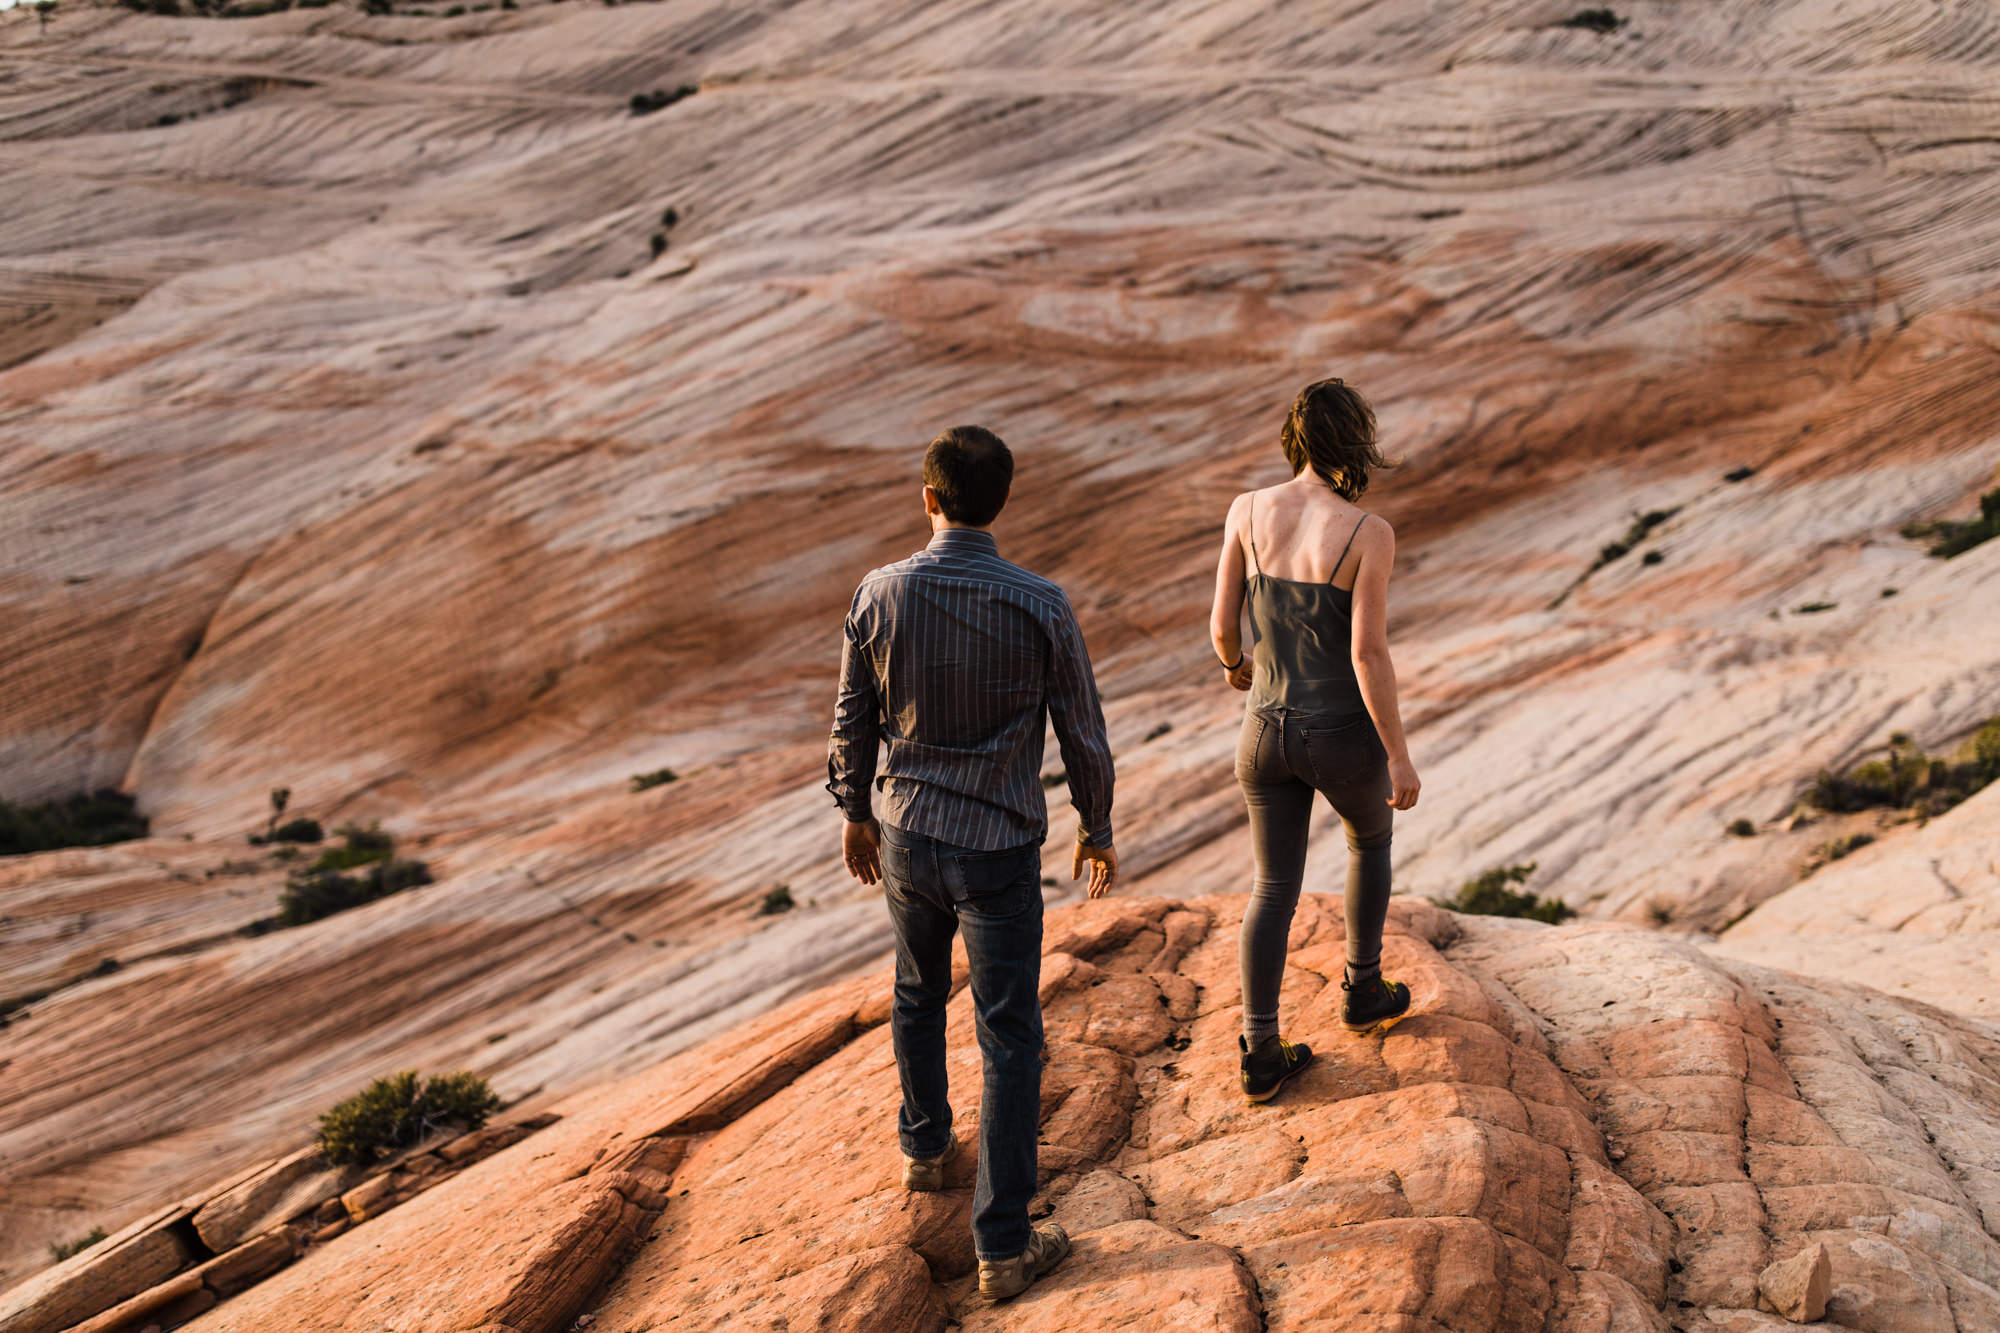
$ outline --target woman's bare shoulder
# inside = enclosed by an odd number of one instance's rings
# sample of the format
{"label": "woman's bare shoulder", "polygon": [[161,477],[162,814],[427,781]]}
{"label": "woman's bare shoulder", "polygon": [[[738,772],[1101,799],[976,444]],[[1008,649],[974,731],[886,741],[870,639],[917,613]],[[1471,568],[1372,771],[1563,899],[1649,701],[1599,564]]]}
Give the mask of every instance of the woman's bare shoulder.
{"label": "woman's bare shoulder", "polygon": [[1264,489],[1240,493],[1232,499],[1227,516],[1227,525],[1233,529],[1246,521],[1253,507],[1265,493]]}
{"label": "woman's bare shoulder", "polygon": [[1355,545],[1366,551],[1378,552],[1393,551],[1395,544],[1395,533],[1392,524],[1383,516],[1372,511],[1361,510],[1362,517],[1356,528]]}

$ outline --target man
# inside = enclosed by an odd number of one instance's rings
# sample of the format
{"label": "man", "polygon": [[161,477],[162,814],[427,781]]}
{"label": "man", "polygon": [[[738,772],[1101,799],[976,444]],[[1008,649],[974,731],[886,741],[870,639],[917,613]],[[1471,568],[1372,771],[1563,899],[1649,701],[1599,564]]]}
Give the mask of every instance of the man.
{"label": "man", "polygon": [[[844,812],[843,860],[864,885],[883,881],[898,944],[891,1030],[903,1091],[899,1128],[907,1189],[937,1191],[957,1147],[947,1095],[945,1031],[953,932],[964,929],[984,1072],[973,1226],[981,1295],[1001,1301],[1019,1293],[1068,1255],[1069,1240],[1058,1225],[1030,1228],[1027,1209],[1035,1191],[1043,1034],[1038,996],[1042,927],[1040,851],[1048,823],[1041,777],[1045,716],[1053,720],[1080,823],[1071,878],[1090,866],[1089,896],[1108,894],[1118,874],[1110,821],[1114,770],[1092,671],[1074,615],[1060,587],[1002,559],[989,529],[1008,499],[1013,455],[993,432],[968,425],[947,430],[928,446],[922,498],[935,535],[923,551],[865,577],[848,616],[827,783]],[[880,780],[886,806],[879,825],[871,807],[879,738],[888,743]]]}

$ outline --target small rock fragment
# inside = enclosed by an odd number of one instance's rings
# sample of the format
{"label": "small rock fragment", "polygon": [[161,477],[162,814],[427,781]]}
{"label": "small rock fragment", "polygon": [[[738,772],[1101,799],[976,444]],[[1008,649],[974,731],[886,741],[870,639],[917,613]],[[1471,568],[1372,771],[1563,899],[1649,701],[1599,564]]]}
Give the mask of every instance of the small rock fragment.
{"label": "small rock fragment", "polygon": [[1824,1243],[1815,1243],[1787,1259],[1774,1263],[1763,1270],[1758,1279],[1759,1290],[1774,1311],[1794,1323],[1812,1323],[1824,1317],[1831,1291],[1831,1262]]}

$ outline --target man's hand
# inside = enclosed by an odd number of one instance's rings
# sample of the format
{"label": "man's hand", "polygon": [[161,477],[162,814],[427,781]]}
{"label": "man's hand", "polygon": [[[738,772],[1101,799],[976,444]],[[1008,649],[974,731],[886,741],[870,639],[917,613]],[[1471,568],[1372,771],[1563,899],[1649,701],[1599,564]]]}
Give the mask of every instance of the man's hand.
{"label": "man's hand", "polygon": [[1407,810],[1413,807],[1417,802],[1421,784],[1413,764],[1406,758],[1391,759],[1388,766],[1392,787],[1392,794],[1386,802],[1396,809]]}
{"label": "man's hand", "polygon": [[879,823],[872,818],[862,821],[846,821],[842,838],[843,858],[848,872],[867,886],[877,883],[881,875],[879,852]]}
{"label": "man's hand", "polygon": [[1072,881],[1081,877],[1086,859],[1091,863],[1088,896],[1093,899],[1107,895],[1113,887],[1118,871],[1118,860],[1114,847],[1108,845],[1099,847],[1079,842],[1075,846],[1072,869]]}

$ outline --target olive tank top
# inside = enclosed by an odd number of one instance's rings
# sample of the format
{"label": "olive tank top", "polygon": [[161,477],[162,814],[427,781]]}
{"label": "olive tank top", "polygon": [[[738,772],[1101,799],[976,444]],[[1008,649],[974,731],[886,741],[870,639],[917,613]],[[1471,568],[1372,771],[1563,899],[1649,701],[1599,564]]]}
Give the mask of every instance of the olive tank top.
{"label": "olive tank top", "polygon": [[[1251,710],[1279,708],[1303,712],[1338,715],[1367,712],[1351,657],[1353,601],[1351,589],[1276,577],[1263,572],[1255,547],[1253,498],[1250,519],[1250,548],[1255,570],[1248,578],[1248,608],[1253,641],[1253,681],[1247,705]],[[1351,532],[1333,569],[1336,577],[1361,523],[1367,521],[1365,513]]]}

